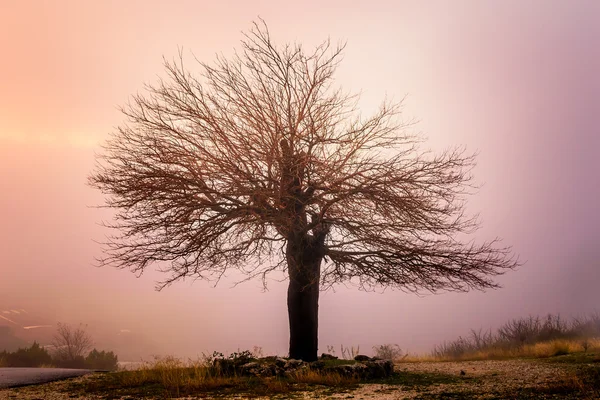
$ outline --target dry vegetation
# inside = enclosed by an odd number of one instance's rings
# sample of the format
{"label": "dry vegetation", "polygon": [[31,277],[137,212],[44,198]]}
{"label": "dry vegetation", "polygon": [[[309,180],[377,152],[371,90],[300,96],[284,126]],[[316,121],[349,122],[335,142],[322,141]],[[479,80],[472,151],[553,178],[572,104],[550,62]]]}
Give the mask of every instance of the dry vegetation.
{"label": "dry vegetation", "polygon": [[595,313],[585,317],[573,318],[570,322],[565,320],[558,315],[548,315],[544,318],[530,316],[526,318],[514,319],[505,323],[495,333],[472,330],[470,335],[436,346],[432,352],[432,359],[442,361],[503,359],[529,357],[542,358],[563,355],[580,352],[600,351],[600,313]]}
{"label": "dry vegetation", "polygon": [[354,387],[360,382],[356,378],[343,376],[337,373],[304,369],[295,372],[286,377],[277,377],[259,378],[225,373],[204,360],[184,362],[175,358],[167,357],[147,363],[137,370],[98,375],[74,383],[68,387],[68,391],[82,395],[103,395],[143,397],[174,398],[188,396],[211,397],[216,396],[239,395],[251,397],[292,393],[330,387],[337,391]]}
{"label": "dry vegetation", "polygon": [[482,361],[449,361],[405,362],[397,364],[398,373],[390,378],[365,383],[335,375],[326,375],[313,371],[305,371],[287,379],[277,378],[262,379],[214,374],[201,363],[186,363],[170,358],[159,360],[139,370],[100,374],[37,386],[0,391],[0,399],[32,399],[64,400],[72,398],[101,399],[228,398],[330,398],[423,399],[578,399],[597,399],[600,393],[600,353],[588,351],[542,359],[490,360]]}
{"label": "dry vegetation", "polygon": [[[472,331],[471,336],[437,346],[430,356],[409,358],[397,345],[381,345],[373,349],[376,353],[396,360],[396,372],[389,378],[366,381],[325,370],[301,369],[287,375],[261,378],[228,373],[215,367],[214,358],[223,358],[223,354],[215,353],[200,360],[186,362],[170,357],[158,359],[143,365],[137,370],[92,375],[64,382],[0,391],[0,399],[59,399],[78,398],[101,399],[166,398],[310,398],[451,399],[471,398],[492,399],[600,399],[600,318],[597,313],[584,318],[577,318],[568,322],[552,314],[544,318],[531,317],[512,320],[500,327],[496,333]],[[240,352],[230,355],[228,359],[262,358],[262,350],[256,347],[254,352]],[[357,348],[341,346],[343,355],[359,352]],[[331,365],[354,362],[348,359],[325,360]]]}

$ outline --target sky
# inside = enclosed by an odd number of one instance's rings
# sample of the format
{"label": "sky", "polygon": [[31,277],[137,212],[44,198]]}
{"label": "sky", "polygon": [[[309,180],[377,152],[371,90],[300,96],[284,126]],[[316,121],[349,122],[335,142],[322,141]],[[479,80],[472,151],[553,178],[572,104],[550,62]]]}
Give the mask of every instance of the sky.
{"label": "sky", "polygon": [[258,280],[233,287],[234,276],[215,287],[203,282],[182,281],[158,293],[153,289],[161,274],[150,270],[139,278],[127,271],[94,267],[106,230],[100,225],[111,213],[94,207],[103,203],[103,195],[85,184],[101,144],[124,119],[117,108],[163,73],[162,57],[173,58],[181,47],[188,56],[211,62],[217,53],[230,56],[255,19],[264,18],[276,43],[299,42],[309,48],[328,38],[348,43],[335,80],[344,89],[363,92],[359,106],[365,114],[375,111],[384,98],[404,99],[404,116],[418,120],[415,128],[428,137],[427,146],[436,151],[459,144],[478,154],[474,175],[481,188],[469,201],[468,212],[481,214],[482,227],[474,237],[478,242],[501,236],[525,265],[499,278],[501,290],[416,296],[396,291],[363,292],[342,285],[320,295],[320,347],[359,346],[367,353],[373,345],[396,343],[405,351],[427,353],[435,344],[469,333],[470,328],[493,328],[514,317],[551,313],[574,316],[600,310],[600,211],[600,23],[600,2],[595,0],[421,1],[310,1],[290,3],[278,1],[158,1],[0,0],[0,309],[32,309],[52,320],[79,323],[114,332],[137,332],[154,341],[157,353],[191,356],[215,350],[225,352],[261,346],[266,353],[286,354],[288,339],[285,283],[272,281],[264,293]]}

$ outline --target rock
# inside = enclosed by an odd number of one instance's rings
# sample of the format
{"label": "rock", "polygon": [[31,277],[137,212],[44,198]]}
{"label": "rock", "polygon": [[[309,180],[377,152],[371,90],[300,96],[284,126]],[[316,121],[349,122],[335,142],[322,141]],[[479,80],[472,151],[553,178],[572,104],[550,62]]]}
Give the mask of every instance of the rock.
{"label": "rock", "polygon": [[318,371],[338,373],[343,376],[355,377],[361,380],[384,378],[390,376],[393,372],[394,365],[391,361],[377,360],[373,360],[341,365],[329,366],[322,360],[320,360],[308,363],[300,360],[291,359],[287,360],[279,357],[269,358],[270,359],[251,360],[243,364],[239,364],[234,360],[222,358],[213,360],[213,367],[221,374],[230,376],[236,374],[247,376],[265,377],[282,376],[293,376],[301,371],[310,369]]}
{"label": "rock", "polygon": [[339,375],[346,376],[350,376],[352,375],[354,371],[350,366],[351,365],[338,365],[330,367],[327,370],[334,373],[338,373]]}
{"label": "rock", "polygon": [[300,360],[295,360],[291,359],[293,360],[288,360],[282,369],[280,375],[288,377],[292,377],[296,374],[302,371],[310,368],[310,364]]}
{"label": "rock", "polygon": [[365,355],[358,355],[354,357],[354,360],[359,362],[370,361],[371,361],[371,358]]}
{"label": "rock", "polygon": [[277,371],[276,367],[274,363],[265,363],[252,362],[245,364],[240,367],[240,373],[243,375],[261,377],[269,377],[277,375]]}
{"label": "rock", "polygon": [[327,368],[327,370],[337,373],[343,376],[360,378],[366,375],[367,367],[365,364],[359,363],[353,364],[338,365]]}
{"label": "rock", "polygon": [[280,368],[284,368],[284,367],[286,363],[288,361],[280,357],[276,357],[274,361],[276,366]]}
{"label": "rock", "polygon": [[319,361],[314,361],[309,363],[308,365],[311,370],[316,370],[320,371],[324,369],[325,368],[325,364],[323,361],[317,360]]}
{"label": "rock", "polygon": [[355,364],[349,365],[352,377],[353,376],[357,376],[355,377],[361,378],[365,376],[368,370],[368,366],[362,363],[357,363]]}
{"label": "rock", "polygon": [[264,363],[274,364],[275,366],[279,368],[283,368],[287,362],[287,360],[283,358],[276,356],[269,356],[258,359],[259,362]]}
{"label": "rock", "polygon": [[323,352],[320,358],[322,360],[336,360],[339,358],[330,354],[324,353]]}
{"label": "rock", "polygon": [[266,364],[268,365],[263,365],[260,371],[261,375],[259,376],[277,376],[279,371],[278,370],[274,364]]}
{"label": "rock", "polygon": [[240,373],[243,375],[249,375],[260,376],[259,372],[260,366],[257,362],[252,362],[245,364],[240,367]]}
{"label": "rock", "polygon": [[304,361],[300,360],[292,359],[288,359],[290,360],[287,360],[284,366],[284,369],[289,370],[297,369],[304,365]]}

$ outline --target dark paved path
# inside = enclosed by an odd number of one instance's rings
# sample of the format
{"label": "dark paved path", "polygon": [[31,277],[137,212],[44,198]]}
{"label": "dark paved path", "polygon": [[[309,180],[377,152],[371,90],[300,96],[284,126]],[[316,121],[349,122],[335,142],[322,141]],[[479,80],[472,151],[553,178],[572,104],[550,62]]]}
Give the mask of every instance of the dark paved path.
{"label": "dark paved path", "polygon": [[0,368],[0,389],[3,388],[37,384],[63,379],[85,375],[94,372],[90,370],[72,369],[48,368]]}

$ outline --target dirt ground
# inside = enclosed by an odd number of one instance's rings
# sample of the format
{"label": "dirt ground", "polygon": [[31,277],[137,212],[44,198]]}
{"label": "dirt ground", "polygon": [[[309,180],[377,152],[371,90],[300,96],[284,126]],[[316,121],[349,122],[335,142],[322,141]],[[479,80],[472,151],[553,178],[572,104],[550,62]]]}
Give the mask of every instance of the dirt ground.
{"label": "dirt ground", "polygon": [[[396,385],[363,385],[352,393],[355,399],[444,399],[457,398],[490,399],[581,398],[581,393],[568,393],[571,389],[571,381],[574,371],[572,367],[559,364],[546,363],[535,360],[510,360],[504,361],[429,362],[397,364],[396,371],[401,373],[432,374],[431,377],[440,374],[449,377],[448,381],[437,382],[432,379],[425,379],[424,384]],[[335,395],[330,398],[344,398],[343,395]]]}
{"label": "dirt ground", "polygon": [[[293,392],[272,398],[372,399],[600,399],[600,387],[596,390],[595,383],[589,384],[578,373],[586,368],[597,375],[599,365],[585,362],[575,363],[542,360],[509,360],[503,361],[429,362],[400,363],[394,368],[399,373],[395,378],[376,383],[362,384],[355,388],[341,391],[334,388],[319,388],[305,392]],[[79,380],[93,379],[93,375],[68,380],[33,386],[0,390],[0,399],[36,399],[61,400],[77,398],[82,399],[134,399],[129,396],[81,395],[69,391],[70,383]],[[222,398],[216,392],[201,398]],[[228,398],[251,398],[247,394]]]}

